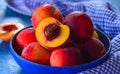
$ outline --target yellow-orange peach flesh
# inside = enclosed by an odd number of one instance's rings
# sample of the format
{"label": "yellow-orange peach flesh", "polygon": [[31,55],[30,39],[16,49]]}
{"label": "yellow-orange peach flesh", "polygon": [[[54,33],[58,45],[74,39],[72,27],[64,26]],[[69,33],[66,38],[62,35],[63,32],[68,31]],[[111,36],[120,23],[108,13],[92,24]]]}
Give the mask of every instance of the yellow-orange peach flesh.
{"label": "yellow-orange peach flesh", "polygon": [[[70,30],[68,26],[66,25],[64,25],[57,20],[51,17],[47,18],[40,22],[37,27],[35,33],[37,39],[40,44],[45,47],[51,48],[55,48],[60,46],[64,44],[68,39],[70,34]],[[49,32],[54,34],[51,35],[51,36],[47,38],[45,33],[45,29],[48,25],[49,27],[51,23],[53,25],[57,27],[53,29],[56,29],[54,30],[53,31],[52,29],[53,32],[51,32]],[[56,32],[54,33],[56,34],[53,33],[54,32],[56,30],[59,30]],[[53,38],[49,40],[48,38]],[[56,35],[57,36],[55,36],[53,35]],[[50,31],[51,31],[51,30],[49,30]],[[54,37],[51,37],[52,36]]]}

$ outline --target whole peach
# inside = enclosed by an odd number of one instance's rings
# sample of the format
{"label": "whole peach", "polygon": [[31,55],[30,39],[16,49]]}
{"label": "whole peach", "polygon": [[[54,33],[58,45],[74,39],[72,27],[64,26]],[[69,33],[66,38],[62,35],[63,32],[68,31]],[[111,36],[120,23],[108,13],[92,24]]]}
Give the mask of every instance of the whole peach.
{"label": "whole peach", "polygon": [[104,45],[100,40],[96,38],[93,38],[91,39],[82,45],[81,49],[80,49],[82,52],[85,58],[85,60],[89,62],[90,61],[96,60],[97,59],[103,56],[106,52]]}
{"label": "whole peach", "polygon": [[76,47],[73,47],[69,48],[60,48],[55,50],[51,53],[50,62],[51,66],[59,66],[57,67],[64,66],[69,66],[78,65],[83,63],[83,59],[82,55],[79,50],[80,49],[74,48]]}
{"label": "whole peach", "polygon": [[80,11],[74,11],[72,12],[66,16],[63,22],[65,22],[63,23],[69,26],[70,26],[71,30],[71,40],[75,42],[81,42],[81,43],[85,42],[91,38],[93,34],[94,30],[94,27],[92,21],[89,16],[85,13]]}
{"label": "whole peach", "polygon": [[30,28],[25,28],[25,29],[19,32],[16,38],[16,41],[19,46],[20,46],[21,50],[23,50],[23,48],[27,46],[29,43],[37,41],[35,35],[35,31],[33,27],[28,27]]}
{"label": "whole peach", "polygon": [[42,5],[41,5],[33,12],[31,20],[32,20],[32,25],[33,23],[34,28],[36,28],[39,22],[48,17],[53,17],[60,21],[61,23],[63,21],[63,17],[62,14],[59,9],[58,9],[54,6],[51,4],[44,4]]}
{"label": "whole peach", "polygon": [[29,44],[23,49],[21,56],[22,54],[22,58],[23,57],[28,60],[36,63],[47,65],[49,65],[50,61],[50,56],[51,52],[42,47],[41,46],[38,42],[33,42]]}

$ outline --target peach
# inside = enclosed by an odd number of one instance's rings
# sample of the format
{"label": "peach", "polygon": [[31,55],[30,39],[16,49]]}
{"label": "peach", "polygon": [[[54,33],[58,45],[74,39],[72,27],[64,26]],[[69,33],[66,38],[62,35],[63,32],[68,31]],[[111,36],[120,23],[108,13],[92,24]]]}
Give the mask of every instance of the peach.
{"label": "peach", "polygon": [[82,45],[82,49],[80,49],[82,53],[83,53],[86,60],[87,61],[89,61],[87,62],[95,60],[103,56],[106,52],[104,45],[100,40],[96,38],[93,38],[91,39]]}
{"label": "peach", "polygon": [[24,28],[24,25],[20,23],[2,23],[4,24],[0,24],[0,39],[1,39],[6,42],[9,42],[12,37],[20,30]]}
{"label": "peach", "polygon": [[41,21],[38,25],[35,30],[35,33],[37,40],[43,47],[48,48],[51,50],[52,50],[61,46],[65,44],[63,43],[66,43],[69,38],[70,34],[70,30],[68,26],[66,25],[64,25],[61,23],[56,19],[52,17],[49,17]]}
{"label": "peach", "polygon": [[54,6],[51,4],[44,4],[42,5],[41,5],[33,12],[31,20],[32,20],[32,25],[33,23],[34,28],[36,28],[39,22],[40,22],[44,19],[48,17],[53,17],[60,21],[61,23],[63,21],[63,17],[62,14],[59,9],[58,9]]}
{"label": "peach", "polygon": [[91,38],[93,34],[94,28],[92,21],[89,16],[85,13],[80,11],[74,11],[72,12],[66,16],[63,22],[71,28],[71,37],[70,35],[71,40],[75,42],[79,42],[82,43],[87,41]]}
{"label": "peach", "polygon": [[93,38],[99,38],[99,37],[96,31],[94,30],[92,37]]}
{"label": "peach", "polygon": [[68,48],[75,47],[75,45],[70,39],[68,40],[60,47],[64,48]]}
{"label": "peach", "polygon": [[79,50],[80,49],[74,48],[76,47],[73,47],[69,48],[60,48],[52,51],[54,52],[51,53],[50,60],[50,65],[53,66],[61,67],[64,66],[71,66],[78,65],[82,64],[84,60],[83,59],[82,55]]}
{"label": "peach", "polygon": [[35,35],[35,31],[33,27],[28,27],[30,28],[25,28],[25,29],[19,32],[16,38],[16,41],[19,46],[20,46],[21,50],[23,50],[23,48],[27,46],[29,43],[37,41]]}
{"label": "peach", "polygon": [[26,46],[23,50],[21,56],[26,59],[33,62],[40,64],[49,65],[50,63],[50,58],[51,52],[42,47],[41,46],[38,42],[32,42]]}

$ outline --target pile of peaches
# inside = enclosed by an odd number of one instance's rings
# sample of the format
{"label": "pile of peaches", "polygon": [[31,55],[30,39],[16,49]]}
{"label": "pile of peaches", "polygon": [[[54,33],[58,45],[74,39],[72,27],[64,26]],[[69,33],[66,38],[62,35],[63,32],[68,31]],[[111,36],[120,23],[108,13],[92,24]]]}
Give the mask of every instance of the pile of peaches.
{"label": "pile of peaches", "polygon": [[29,27],[24,29],[19,32],[16,38],[16,41],[19,46],[21,50],[21,56],[26,59],[33,62],[40,64],[54,66],[60,67],[65,66],[71,66],[84,64],[95,60],[99,58],[105,54],[106,52],[104,45],[99,39],[99,37],[97,33],[94,29],[94,26],[91,19],[90,18],[86,13],[79,11],[74,11],[68,14],[67,16],[63,17],[63,16],[59,9],[54,6],[50,4],[44,4],[40,6],[33,12],[31,20],[32,22],[32,27]]}

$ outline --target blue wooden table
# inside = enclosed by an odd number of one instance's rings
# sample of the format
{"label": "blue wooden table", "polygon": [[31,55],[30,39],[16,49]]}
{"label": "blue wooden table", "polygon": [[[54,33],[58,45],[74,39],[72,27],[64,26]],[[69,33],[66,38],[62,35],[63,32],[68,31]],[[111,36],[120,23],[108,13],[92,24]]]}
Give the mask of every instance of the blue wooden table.
{"label": "blue wooden table", "polygon": [[[26,74],[19,66],[14,60],[14,59],[11,54],[10,51],[10,43],[8,42],[3,42],[1,39],[0,41],[0,74]],[[32,18],[30,16],[26,16],[15,12],[7,7],[7,5],[4,0],[0,0],[0,23],[13,22],[18,22],[24,24],[26,26],[32,25],[31,24],[30,18]]]}

